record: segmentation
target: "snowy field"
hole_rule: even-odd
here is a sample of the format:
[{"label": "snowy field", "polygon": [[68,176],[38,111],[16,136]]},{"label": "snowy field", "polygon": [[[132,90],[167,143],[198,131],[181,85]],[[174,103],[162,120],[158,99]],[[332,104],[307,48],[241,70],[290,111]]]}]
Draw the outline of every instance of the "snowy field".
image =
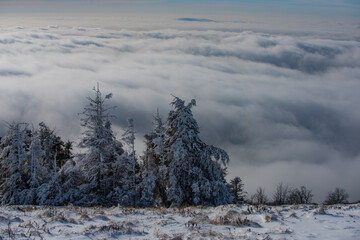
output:
[{"label": "snowy field", "polygon": [[231,205],[205,208],[199,207],[140,209],[116,207],[110,208],[54,207],[20,206],[0,206],[0,239],[321,239],[359,239],[360,233],[360,203],[351,205],[322,206],[306,205],[294,205],[275,207],[256,207],[248,205]]}]

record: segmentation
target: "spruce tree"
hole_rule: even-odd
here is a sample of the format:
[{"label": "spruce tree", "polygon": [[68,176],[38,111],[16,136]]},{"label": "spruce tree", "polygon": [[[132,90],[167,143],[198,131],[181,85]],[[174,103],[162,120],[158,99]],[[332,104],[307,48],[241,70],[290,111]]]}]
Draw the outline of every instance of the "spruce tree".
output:
[{"label": "spruce tree", "polygon": [[152,175],[149,177],[155,181],[153,189],[153,197],[158,204],[166,204],[166,191],[167,173],[167,168],[165,159],[165,140],[166,132],[165,127],[158,111],[154,117],[153,126],[153,130],[149,133],[145,135],[145,140],[146,148],[145,153],[143,157],[144,165],[143,167],[148,174],[146,175]]},{"label": "spruce tree", "polygon": [[29,155],[30,160],[28,166],[28,173],[29,177],[28,184],[28,188],[26,191],[25,204],[29,204],[31,205],[38,204],[38,200],[39,196],[38,191],[40,186],[49,173],[45,171],[43,166],[44,156],[44,152],[41,145],[40,137],[38,132],[34,131],[31,139],[31,143],[29,151],[30,157]]},{"label": "spruce tree", "polygon": [[135,131],[133,121],[133,119],[128,119],[128,125],[123,134],[122,137],[123,142],[127,145],[128,152],[124,153],[121,159],[120,168],[122,169],[123,175],[122,185],[123,193],[128,199],[123,199],[123,205],[129,205],[134,206],[137,204],[137,200],[139,193],[139,188],[138,184],[141,180],[140,181],[141,174],[139,173],[140,167],[137,161],[135,147]]},{"label": "spruce tree", "polygon": [[[65,149],[65,143],[61,139],[61,137],[56,135],[54,130],[52,130],[43,122],[39,123],[38,133],[42,148],[44,152],[44,167],[50,172],[57,172],[62,166],[68,158],[65,154],[65,151],[70,151],[70,149]],[[72,147],[68,145],[67,147]]]},{"label": "spruce tree", "polygon": [[168,149],[167,156],[169,176],[167,192],[167,199],[172,206],[189,205],[217,205],[231,203],[232,197],[227,188],[225,183],[224,174],[221,164],[225,165],[229,162],[229,158],[227,154],[224,150],[205,144],[199,137],[199,128],[196,119],[194,119],[191,108],[197,104],[193,99],[189,104],[185,105],[184,101],[176,96],[171,104],[176,108],[170,112],[168,118],[167,138],[165,146]]},{"label": "spruce tree", "polygon": [[80,170],[84,175],[85,182],[80,187],[81,191],[87,196],[83,199],[83,203],[91,205],[98,204],[110,204],[106,198],[112,187],[109,183],[111,182],[112,171],[113,149],[115,138],[111,130],[111,126],[109,120],[111,116],[109,112],[112,107],[107,107],[105,102],[112,97],[111,93],[103,97],[100,91],[99,84],[93,89],[95,94],[94,98],[88,97],[89,104],[84,109],[81,120],[81,125],[86,129],[83,133],[83,137],[79,146],[86,149],[86,154],[79,158],[78,162],[78,166]]},{"label": "spruce tree", "polygon": [[[75,204],[80,205],[84,204],[84,199],[86,199],[87,195],[82,193],[80,190],[80,186],[84,183],[86,183],[79,168],[80,167],[77,167],[76,161],[72,159],[69,159],[63,166],[60,170],[59,174],[62,185],[61,186],[61,191],[62,191],[60,203],[63,204],[71,203]],[[56,205],[56,201],[54,201],[54,205]],[[77,158],[82,160],[82,157]]]},{"label": "spruce tree", "polygon": [[28,154],[28,150],[29,144],[27,139],[29,135],[28,124],[24,123],[12,123],[7,127],[9,128],[8,133],[2,140],[1,144],[2,146],[2,150],[0,158],[2,159],[2,165],[1,163],[3,178],[4,178],[3,182],[0,187],[1,193],[1,200],[2,204],[24,204],[24,190],[27,189],[27,183],[28,177],[26,173],[27,171],[26,167],[29,155]]},{"label": "spruce tree", "polygon": [[244,201],[246,196],[246,192],[244,190],[244,185],[241,178],[240,177],[236,177],[230,181],[229,188],[230,191],[234,197],[234,201],[235,203]]}]

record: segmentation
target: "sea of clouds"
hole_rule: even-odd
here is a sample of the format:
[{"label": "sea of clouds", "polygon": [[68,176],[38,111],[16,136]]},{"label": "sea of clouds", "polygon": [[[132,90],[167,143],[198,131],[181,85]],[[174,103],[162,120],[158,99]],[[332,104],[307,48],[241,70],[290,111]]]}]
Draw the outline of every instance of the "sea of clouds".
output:
[{"label": "sea of clouds", "polygon": [[[137,132],[138,154],[143,150],[142,136],[151,130],[154,113],[158,108],[164,119],[171,107],[172,94],[188,101],[195,97],[197,104],[193,111],[200,127],[201,135],[205,142],[224,148],[231,156],[229,171],[231,177],[241,176],[246,185],[246,189],[251,193],[259,186],[264,186],[269,195],[275,185],[281,181],[295,187],[305,185],[313,190],[317,201],[322,201],[327,193],[336,187],[344,187],[350,194],[352,200],[359,200],[360,138],[360,42],[353,38],[346,40],[297,34],[271,33],[258,31],[222,29],[195,29],[171,28],[147,30],[141,29],[53,26],[38,27],[0,27],[0,120],[10,122],[14,120],[30,122],[36,126],[38,122],[44,121],[66,139],[77,142],[82,131],[78,115],[87,102],[86,97],[92,94],[91,88],[98,82],[104,93],[112,92],[114,97],[108,104],[117,106],[113,124],[119,138],[129,116],[134,119]],[[0,136],[6,134],[6,123],[1,123]],[[210,21],[205,24],[217,24]]]}]

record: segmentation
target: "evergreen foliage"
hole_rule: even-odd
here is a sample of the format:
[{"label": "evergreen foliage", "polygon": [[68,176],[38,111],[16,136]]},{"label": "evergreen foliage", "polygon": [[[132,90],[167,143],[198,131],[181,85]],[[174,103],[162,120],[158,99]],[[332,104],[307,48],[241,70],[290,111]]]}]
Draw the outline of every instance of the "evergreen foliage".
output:
[{"label": "evergreen foliage", "polygon": [[47,176],[45,175],[47,174],[43,166],[44,154],[41,144],[40,137],[38,132],[33,132],[32,138],[29,151],[30,153],[29,159],[30,158],[28,169],[29,180],[28,181],[28,189],[26,190],[25,203],[31,205],[38,204],[38,191],[40,186],[43,182]]},{"label": "evergreen foliage", "polygon": [[24,123],[11,123],[8,127],[9,129],[8,134],[2,140],[2,151],[0,156],[2,160],[2,164],[1,165],[4,178],[2,185],[0,186],[1,192],[1,200],[2,204],[24,204],[24,194],[23,190],[27,189],[26,163],[28,160],[28,146],[27,142],[28,132],[28,124]]},{"label": "evergreen foliage", "polygon": [[84,196],[80,203],[90,205],[105,205],[112,204],[108,202],[107,196],[112,190],[112,178],[113,172],[112,167],[116,152],[114,148],[115,144],[115,138],[111,129],[110,118],[111,116],[109,111],[113,107],[107,107],[105,102],[112,97],[111,93],[104,96],[103,98],[98,85],[93,90],[95,94],[94,98],[88,97],[88,104],[84,109],[81,120],[81,125],[86,129],[83,133],[83,137],[80,142],[79,146],[86,149],[86,154],[85,154],[78,158],[77,166],[83,174],[83,178],[84,182],[79,187]]},{"label": "evergreen foliage", "polygon": [[[130,119],[120,141],[115,138],[110,121],[111,117],[110,111],[112,107],[107,106],[107,100],[111,98],[112,93],[103,97],[98,85],[94,90],[94,96],[87,98],[88,102],[81,115],[81,126],[85,128],[79,144],[84,153],[72,155],[72,141],[65,142],[50,128],[43,122],[39,123],[38,128],[31,131],[26,123],[10,123],[7,135],[0,139],[0,199],[2,204],[60,205],[71,204],[87,206],[99,205],[108,206],[114,205],[147,207],[161,205],[171,206],[194,205],[217,205],[231,203],[233,198],[228,190],[225,179],[225,167],[229,161],[229,157],[225,151],[205,143],[199,138],[199,127],[192,114],[192,107],[196,105],[195,99],[186,105],[184,101],[175,96],[172,103],[174,110],[169,113],[166,123],[163,122],[158,111],[154,117],[153,130],[145,136],[146,150],[140,158],[136,155],[135,146],[135,134],[134,121]],[[234,190],[239,192],[242,187],[241,180],[234,185]]]},{"label": "evergreen foliage", "polygon": [[128,147],[129,153],[123,156],[122,172],[128,177],[123,180],[123,185],[126,185],[127,191],[126,195],[128,196],[128,205],[135,206],[136,204],[138,192],[137,180],[140,176],[136,170],[140,168],[139,167],[136,157],[135,146],[135,132],[134,128],[133,119],[128,119],[128,124],[127,128],[123,134],[122,139]]},{"label": "evergreen foliage", "polygon": [[192,205],[215,205],[226,204],[232,202],[232,197],[225,184],[224,173],[220,164],[226,165],[229,160],[227,153],[221,149],[207,145],[199,138],[199,128],[197,123],[192,114],[192,107],[196,105],[194,98],[187,106],[184,101],[175,96],[172,104],[175,109],[170,112],[168,118],[167,138],[164,146],[168,149],[167,154],[168,169],[169,175],[167,193],[167,199],[171,206]]},{"label": "evergreen foliage", "polygon": [[157,113],[154,117],[153,125],[153,129],[150,133],[145,135],[145,139],[146,147],[145,153],[143,157],[144,164],[143,169],[144,167],[146,173],[150,173],[154,178],[155,184],[153,188],[153,195],[154,201],[158,204],[164,204],[167,202],[166,197],[166,186],[168,173],[165,158],[166,153],[164,143],[165,145],[166,130],[158,110]]},{"label": "evergreen foliage", "polygon": [[59,136],[55,135],[55,131],[50,129],[44,122],[41,122],[37,131],[40,139],[43,152],[44,156],[44,166],[48,171],[53,172],[57,172],[65,163],[68,159],[72,157],[70,151],[72,148],[71,142],[64,143]]},{"label": "evergreen foliage", "polygon": [[230,194],[231,192],[234,197],[234,202],[236,203],[245,201],[246,194],[247,194],[244,189],[244,185],[241,178],[240,177],[236,177],[230,181],[229,188]]}]

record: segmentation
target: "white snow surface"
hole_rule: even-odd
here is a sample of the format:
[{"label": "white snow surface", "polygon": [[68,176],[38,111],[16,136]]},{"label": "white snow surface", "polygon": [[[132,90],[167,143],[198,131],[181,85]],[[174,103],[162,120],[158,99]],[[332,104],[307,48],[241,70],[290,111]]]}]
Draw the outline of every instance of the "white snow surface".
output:
[{"label": "white snow surface", "polygon": [[360,233],[360,204],[325,206],[308,205],[266,206],[257,207],[246,205],[230,205],[215,207],[156,208],[148,208],[144,209],[116,207],[109,208],[97,207],[88,208],[71,206],[61,207],[15,206],[0,206],[0,239],[175,239],[269,239],[359,239]]}]

